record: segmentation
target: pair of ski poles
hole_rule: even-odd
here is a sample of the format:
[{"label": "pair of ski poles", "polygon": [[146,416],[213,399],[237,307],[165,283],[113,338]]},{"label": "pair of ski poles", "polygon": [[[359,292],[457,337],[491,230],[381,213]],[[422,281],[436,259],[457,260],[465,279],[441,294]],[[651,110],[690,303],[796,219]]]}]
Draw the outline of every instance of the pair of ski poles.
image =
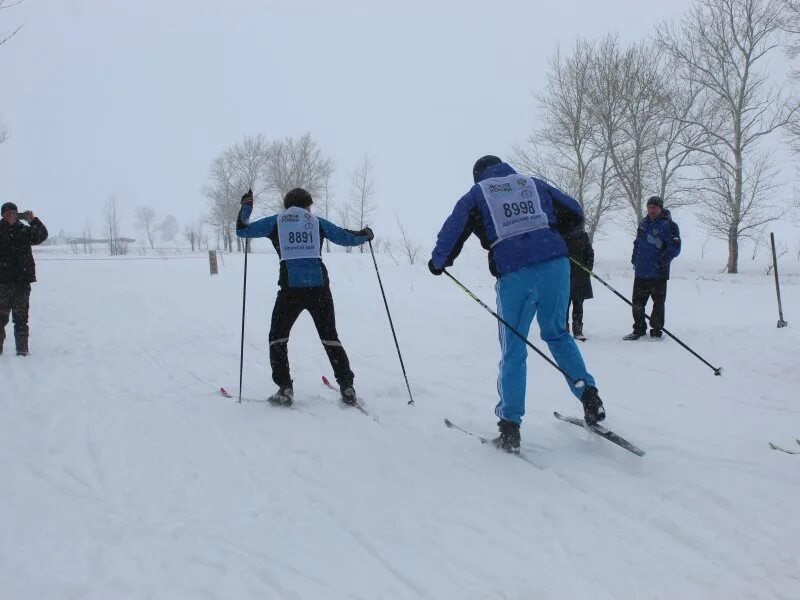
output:
[{"label": "pair of ski poles", "polygon": [[[388,304],[371,241],[371,240],[368,242],[384,303],[402,371],[405,381],[409,396],[408,405],[414,405],[414,402],[407,375]],[[242,317],[240,357],[239,392],[238,403],[242,402],[243,360],[246,304],[247,264],[249,249],[249,239],[245,240],[244,273],[242,311]]]}]

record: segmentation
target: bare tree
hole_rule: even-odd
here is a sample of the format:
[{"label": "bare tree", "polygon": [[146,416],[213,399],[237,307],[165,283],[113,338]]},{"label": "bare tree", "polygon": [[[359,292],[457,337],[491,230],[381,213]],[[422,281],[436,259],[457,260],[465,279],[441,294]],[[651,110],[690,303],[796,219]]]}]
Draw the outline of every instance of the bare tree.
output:
[{"label": "bare tree", "polygon": [[663,121],[665,84],[658,56],[652,47],[642,42],[622,49],[616,36],[610,34],[597,46],[592,77],[592,84],[589,88],[589,105],[593,120],[597,146],[606,150],[614,170],[614,179],[630,209],[631,220],[636,224],[643,218],[645,199],[658,189],[658,163],[656,150],[659,138],[659,129]]},{"label": "bare tree", "polygon": [[[369,218],[375,209],[375,205],[373,200],[375,193],[375,184],[372,175],[373,165],[369,159],[368,155],[365,154],[362,162],[356,171],[352,174],[351,189],[351,212],[353,219],[353,229],[360,230],[364,228],[368,225]],[[359,249],[362,253],[366,250],[362,244]]]},{"label": "bare tree", "polygon": [[400,223],[399,218],[396,217],[398,226],[401,232],[402,244],[402,248],[411,265],[415,264],[417,258],[421,249],[420,245],[413,242],[408,236],[404,226]]},{"label": "bare tree", "polygon": [[224,250],[233,251],[233,239],[237,241],[237,250],[241,249],[240,238],[234,235],[234,231],[236,220],[240,207],[241,187],[235,168],[224,154],[214,160],[210,168],[209,177],[209,183],[204,186],[202,191],[209,203],[209,210],[207,221],[215,230]]},{"label": "bare tree", "polygon": [[301,187],[305,189],[315,198],[324,191],[326,182],[334,170],[333,160],[325,157],[309,132],[298,139],[288,137],[283,140],[274,142],[271,146],[266,168],[267,174],[267,189],[272,195],[272,207],[277,211],[283,210],[282,199],[293,188]]},{"label": "bare tree", "polygon": [[[351,206],[348,204],[344,204],[339,206],[336,211],[338,216],[341,227],[345,229],[352,229],[352,225],[353,219]],[[345,253],[352,253],[352,247],[350,246],[345,246]]]},{"label": "bare tree", "polygon": [[136,209],[135,215],[136,219],[136,227],[145,231],[149,243],[152,250],[154,247],[154,238],[157,227],[156,222],[157,216],[155,211],[152,207],[146,206],[141,206]]},{"label": "bare tree", "polygon": [[[331,172],[325,179],[323,191],[320,198],[315,201],[317,207],[316,212],[321,216],[327,220],[330,220],[330,214],[333,204],[333,192],[330,187]],[[326,252],[330,254],[330,240],[325,239],[326,248]]]},{"label": "bare tree", "polygon": [[[9,31],[4,32],[0,34],[0,47],[9,40],[21,30],[24,24],[24,22],[15,28]],[[0,0],[0,10],[7,9],[17,5],[21,4],[23,0],[19,0],[11,2],[7,0]]]},{"label": "bare tree", "polygon": [[197,222],[185,226],[183,232],[183,236],[190,245],[192,253],[197,249],[201,249],[203,234],[203,226],[202,222]]},{"label": "bare tree", "polygon": [[597,144],[589,94],[592,78],[594,44],[578,38],[571,53],[564,56],[559,49],[551,59],[544,90],[535,96],[542,116],[542,126],[528,137],[529,148],[514,148],[512,162],[521,170],[551,182],[565,191],[579,202],[584,210],[588,234],[593,238],[601,223],[614,207],[614,195],[609,191],[614,181],[608,153],[603,144]]},{"label": "bare tree", "polygon": [[163,242],[168,243],[172,242],[175,238],[178,232],[179,228],[176,218],[172,215],[167,215],[157,227]]},{"label": "bare tree", "polygon": [[121,214],[118,208],[116,198],[110,194],[106,200],[104,209],[103,220],[104,234],[109,247],[109,255],[114,256],[127,254],[127,243],[121,239],[120,232],[120,228]]},{"label": "bare tree", "polygon": [[768,162],[757,154],[757,146],[760,139],[790,124],[799,109],[795,98],[785,98],[781,91],[769,86],[766,59],[781,43],[781,28],[783,24],[783,0],[696,0],[695,4],[683,18],[680,25],[663,24],[657,28],[657,41],[670,58],[683,79],[700,88],[696,100],[683,120],[700,131],[694,150],[702,154],[702,180],[698,187],[707,209],[702,220],[711,234],[726,239],[728,246],[727,272],[738,273],[739,239],[762,224],[780,218],[780,211],[770,210],[766,203],[773,185]]}]

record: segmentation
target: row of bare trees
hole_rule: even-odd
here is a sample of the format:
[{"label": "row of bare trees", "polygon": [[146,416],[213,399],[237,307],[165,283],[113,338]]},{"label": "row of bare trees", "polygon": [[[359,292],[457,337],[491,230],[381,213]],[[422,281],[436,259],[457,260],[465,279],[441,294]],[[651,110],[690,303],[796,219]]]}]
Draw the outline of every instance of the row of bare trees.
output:
[{"label": "row of bare trees", "polygon": [[799,100],[769,74],[768,60],[782,48],[796,55],[800,52],[800,0],[697,0],[679,22],[658,25],[651,40],[624,46],[614,34],[598,40],[578,40],[569,52],[557,51],[550,62],[546,85],[536,97],[543,124],[530,135],[527,146],[514,148],[514,160],[520,167],[552,181],[574,196],[585,208],[588,232],[592,237],[607,220],[621,213],[632,224],[641,220],[648,195],[661,195],[670,206],[693,205],[700,207],[699,217],[709,234],[728,242],[728,272],[737,273],[740,240],[758,235],[765,223],[781,218],[791,203],[777,201],[776,167],[763,141],[782,130],[791,135],[800,151]]},{"label": "row of bare trees", "polygon": [[331,179],[335,171],[335,161],[323,154],[316,141],[308,133],[298,138],[289,137],[269,142],[262,134],[245,138],[229,147],[211,163],[207,184],[201,189],[210,206],[206,222],[216,231],[224,251],[243,250],[242,242],[235,234],[235,224],[240,205],[240,197],[246,190],[252,189],[258,212],[278,212],[283,210],[283,197],[293,188],[304,187],[314,199],[316,213],[325,218],[335,214],[344,228],[359,229],[366,227],[375,208],[374,166],[367,155],[353,174],[350,201],[334,207]]}]

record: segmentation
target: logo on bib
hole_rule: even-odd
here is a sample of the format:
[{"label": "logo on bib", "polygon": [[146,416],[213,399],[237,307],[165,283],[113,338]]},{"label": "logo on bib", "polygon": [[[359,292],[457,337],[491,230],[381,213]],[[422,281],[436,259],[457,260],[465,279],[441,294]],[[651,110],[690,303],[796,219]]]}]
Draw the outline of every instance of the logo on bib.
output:
[{"label": "logo on bib", "polygon": [[517,178],[517,183],[520,187],[524,187],[527,185],[528,181],[526,178],[519,178],[518,180]]},{"label": "logo on bib", "polygon": [[511,185],[506,182],[501,184],[491,184],[487,187],[489,187],[489,192],[493,194],[498,193],[511,193],[512,191]]},{"label": "logo on bib", "polygon": [[281,222],[299,222],[299,216],[295,214],[285,214],[281,216]]}]

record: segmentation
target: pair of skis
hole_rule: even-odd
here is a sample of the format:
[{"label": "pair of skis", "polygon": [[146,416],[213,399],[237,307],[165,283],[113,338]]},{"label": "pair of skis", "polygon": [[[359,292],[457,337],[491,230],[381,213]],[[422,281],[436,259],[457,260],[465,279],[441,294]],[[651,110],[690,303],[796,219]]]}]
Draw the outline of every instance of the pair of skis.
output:
[{"label": "pair of skis", "polygon": [[[782,452],[787,454],[800,455],[800,448],[794,450],[790,450],[783,447],[777,445],[769,441],[769,447],[774,450]],[[794,440],[800,446],[800,438]]]},{"label": "pair of skis", "polygon": [[[564,416],[557,412],[554,412],[554,417],[560,420],[583,428],[601,437],[638,456],[643,457],[646,452],[624,438],[603,426],[599,424],[591,425],[587,425],[583,419],[568,416]],[[457,425],[448,419],[444,419],[445,424],[448,428],[455,429],[480,440],[482,444],[490,444],[491,440],[480,436]]]},{"label": "pair of skis", "polygon": [[[342,403],[346,406],[355,408],[363,414],[377,421],[378,420],[366,410],[358,400],[356,404],[350,404]],[[336,387],[331,384],[327,377],[323,375],[321,378],[322,384],[333,391],[339,392]],[[242,402],[271,403],[268,399],[261,399],[247,398],[243,397]],[[220,387],[218,391],[223,397],[230,398],[234,398],[224,387]],[[292,405],[290,406],[283,406],[283,408],[287,408],[293,410],[303,410],[298,407]]]}]

